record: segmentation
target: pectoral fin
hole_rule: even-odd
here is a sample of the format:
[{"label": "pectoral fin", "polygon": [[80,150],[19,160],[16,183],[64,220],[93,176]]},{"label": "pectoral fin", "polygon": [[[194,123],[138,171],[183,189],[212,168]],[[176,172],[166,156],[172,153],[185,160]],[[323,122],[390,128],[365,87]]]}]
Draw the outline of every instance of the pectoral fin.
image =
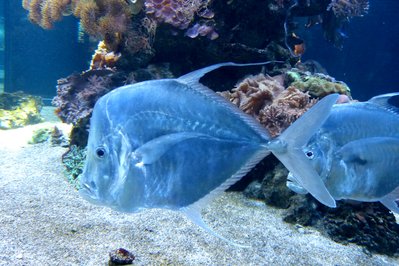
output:
[{"label": "pectoral fin", "polygon": [[399,138],[385,137],[374,137],[372,138],[365,138],[351,142],[342,147],[337,153],[337,155],[345,166],[346,168],[346,175],[351,176],[360,180],[365,184],[368,184],[370,191],[370,195],[376,198],[380,198],[391,192],[397,187],[399,186],[399,181],[397,177],[399,169]]},{"label": "pectoral fin", "polygon": [[156,161],[164,154],[169,150],[175,145],[181,142],[192,138],[207,137],[207,135],[199,133],[191,132],[182,132],[180,133],[176,133],[164,135],[149,141],[145,143],[134,151],[134,156],[140,160],[140,163],[147,164],[151,164]]}]

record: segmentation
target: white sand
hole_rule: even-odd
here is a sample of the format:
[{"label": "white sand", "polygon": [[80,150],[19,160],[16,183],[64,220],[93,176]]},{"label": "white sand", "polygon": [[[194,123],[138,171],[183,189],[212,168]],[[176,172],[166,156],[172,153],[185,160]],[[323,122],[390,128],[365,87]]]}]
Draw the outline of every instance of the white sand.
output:
[{"label": "white sand", "polygon": [[63,178],[63,169],[60,158],[65,149],[58,147],[51,147],[47,144],[27,145],[14,145],[12,149],[5,144],[6,136],[18,136],[18,131],[0,131],[0,175],[0,265],[108,265],[108,251],[121,247],[131,251],[136,255],[136,265],[284,265],[399,265],[399,260],[380,255],[368,256],[356,245],[342,245],[329,240],[313,229],[293,226],[283,222],[281,218],[281,211],[245,198],[240,193],[227,193],[202,212],[206,221],[211,227],[224,236],[239,243],[252,246],[249,248],[240,248],[230,245],[207,233],[193,224],[179,213],[163,210],[150,210],[135,214],[124,214],[115,212],[109,209],[92,205],[80,198],[78,194]]}]

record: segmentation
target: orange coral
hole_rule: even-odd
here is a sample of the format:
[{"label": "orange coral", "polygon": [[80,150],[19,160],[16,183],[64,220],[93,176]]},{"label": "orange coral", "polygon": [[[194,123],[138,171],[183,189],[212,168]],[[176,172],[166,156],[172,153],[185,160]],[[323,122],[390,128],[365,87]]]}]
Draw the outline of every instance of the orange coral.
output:
[{"label": "orange coral", "polygon": [[75,2],[77,0],[23,0],[22,4],[25,9],[29,11],[29,19],[34,23],[39,24],[42,28],[48,29],[53,27],[54,22],[61,20],[62,16],[70,14],[69,10],[71,9],[72,2]]},{"label": "orange coral", "polygon": [[54,22],[61,20],[63,16],[73,14],[80,19],[84,30],[91,35],[104,38],[107,34],[112,35],[124,33],[127,29],[130,22],[130,18],[133,10],[126,0],[23,0],[22,4],[25,9],[29,11],[29,19],[34,23],[38,24],[42,27],[47,29],[53,27]]},{"label": "orange coral", "polygon": [[111,51],[112,52],[109,51],[106,45],[102,40],[100,43],[99,41],[98,47],[92,57],[92,60],[90,66],[90,70],[97,70],[107,68],[113,68],[120,57],[122,55],[119,53],[115,53]]},{"label": "orange coral", "polygon": [[131,10],[128,4],[125,0],[87,0],[85,1],[79,1],[75,7],[74,12],[73,10],[75,16],[81,19],[82,25],[86,32],[94,36],[103,37],[107,34],[111,34],[122,33],[126,31],[130,22]]}]

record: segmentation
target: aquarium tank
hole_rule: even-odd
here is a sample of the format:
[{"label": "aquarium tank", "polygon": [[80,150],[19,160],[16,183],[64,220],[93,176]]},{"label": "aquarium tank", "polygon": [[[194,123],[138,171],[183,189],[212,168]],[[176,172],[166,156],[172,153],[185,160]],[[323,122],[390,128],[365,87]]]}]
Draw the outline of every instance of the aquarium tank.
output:
[{"label": "aquarium tank", "polygon": [[0,2],[0,265],[399,265],[399,72],[396,62],[399,44],[398,0],[19,0]]}]

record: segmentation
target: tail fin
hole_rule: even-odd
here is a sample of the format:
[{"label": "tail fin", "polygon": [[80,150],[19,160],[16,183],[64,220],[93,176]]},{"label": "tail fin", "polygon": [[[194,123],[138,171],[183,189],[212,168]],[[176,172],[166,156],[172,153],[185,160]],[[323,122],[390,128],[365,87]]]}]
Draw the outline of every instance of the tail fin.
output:
[{"label": "tail fin", "polygon": [[328,191],[319,175],[315,170],[305,155],[302,149],[307,143],[314,133],[319,129],[329,116],[331,108],[338,98],[338,94],[333,94],[325,97],[303,115],[287,129],[282,134],[276,141],[285,144],[286,148],[283,150],[276,149],[272,152],[297,179],[301,186],[314,196],[318,200],[322,203],[330,207],[336,207],[335,201]]}]

